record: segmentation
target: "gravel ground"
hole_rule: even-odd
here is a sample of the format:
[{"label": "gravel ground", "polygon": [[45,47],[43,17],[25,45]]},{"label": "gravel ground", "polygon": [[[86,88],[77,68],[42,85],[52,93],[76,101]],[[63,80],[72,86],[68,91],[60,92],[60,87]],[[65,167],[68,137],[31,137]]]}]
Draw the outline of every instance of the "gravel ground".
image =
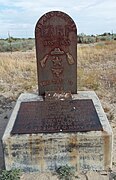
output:
[{"label": "gravel ground", "polygon": [[[110,180],[109,178],[109,174],[110,173],[104,172],[100,173],[96,172],[87,172],[87,173],[86,175],[82,174],[78,174],[78,178],[73,178],[70,180]],[[56,175],[54,175],[46,173],[41,174],[39,173],[33,173],[29,174],[24,174],[21,176],[21,180],[33,180],[31,179],[36,180],[59,180],[58,176]],[[114,176],[112,175],[110,175],[112,177]],[[114,179],[110,179],[112,180]]]}]

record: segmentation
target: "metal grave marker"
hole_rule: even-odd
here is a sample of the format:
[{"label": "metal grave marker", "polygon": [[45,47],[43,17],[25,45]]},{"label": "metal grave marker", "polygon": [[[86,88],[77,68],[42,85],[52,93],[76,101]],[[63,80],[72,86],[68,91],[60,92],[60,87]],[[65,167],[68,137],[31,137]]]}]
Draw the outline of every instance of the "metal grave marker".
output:
[{"label": "metal grave marker", "polygon": [[48,133],[69,132],[79,132],[94,131],[98,131],[102,130],[102,127],[98,116],[93,103],[92,100],[68,100],[60,101],[62,100],[58,101],[44,101],[22,102],[12,131],[12,134],[18,134],[39,133]]},{"label": "metal grave marker", "polygon": [[76,26],[73,20],[66,14],[62,12],[58,11],[53,11],[45,14],[41,17],[37,23],[35,30],[36,42],[37,65],[39,92],[40,95],[43,95],[43,101],[22,102],[19,109],[13,129],[11,133],[14,134],[39,133],[47,133],[70,132],[77,132],[96,131],[102,130],[101,124],[92,100],[75,100],[72,98],[72,94],[77,92],[77,31]]},{"label": "metal grave marker", "polygon": [[37,63],[38,81],[39,95],[44,95],[46,90],[47,91],[71,91],[71,93],[77,93],[77,31],[76,26],[74,22],[70,16],[62,12],[58,11],[52,11],[43,15],[39,20],[36,25],[35,31],[36,49]]}]

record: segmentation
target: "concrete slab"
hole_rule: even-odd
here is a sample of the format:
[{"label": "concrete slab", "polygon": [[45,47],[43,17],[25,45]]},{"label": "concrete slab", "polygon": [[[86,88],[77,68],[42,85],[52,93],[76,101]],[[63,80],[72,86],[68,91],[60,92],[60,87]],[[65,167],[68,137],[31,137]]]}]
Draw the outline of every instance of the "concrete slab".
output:
[{"label": "concrete slab", "polygon": [[86,170],[107,170],[112,167],[112,130],[98,98],[94,91],[79,91],[78,93],[73,95],[72,99],[92,99],[93,102],[101,123],[102,125],[103,131],[75,132],[77,133],[43,133],[33,134],[11,135],[11,132],[16,119],[17,114],[19,110],[21,102],[38,101],[43,101],[43,97],[33,94],[21,94],[17,102],[10,119],[6,129],[2,140],[3,142],[5,161],[5,165],[7,170],[14,168],[19,168],[26,172],[34,172],[32,171],[46,172],[55,171],[59,166],[63,166],[67,164],[75,167],[77,171]]}]

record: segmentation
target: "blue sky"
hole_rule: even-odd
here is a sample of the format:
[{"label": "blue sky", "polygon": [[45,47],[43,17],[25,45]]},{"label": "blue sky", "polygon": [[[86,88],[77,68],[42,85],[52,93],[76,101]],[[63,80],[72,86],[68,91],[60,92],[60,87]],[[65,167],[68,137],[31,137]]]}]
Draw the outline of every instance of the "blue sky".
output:
[{"label": "blue sky", "polygon": [[45,13],[49,11],[55,10],[59,10],[64,12],[68,14],[72,17],[76,24],[78,28],[78,33],[93,34],[101,34],[105,32],[112,32],[116,33],[116,0],[57,0],[59,1],[51,0],[0,0],[0,38],[4,38],[8,37],[8,31],[12,37],[34,37],[34,33],[35,25],[38,19]]}]

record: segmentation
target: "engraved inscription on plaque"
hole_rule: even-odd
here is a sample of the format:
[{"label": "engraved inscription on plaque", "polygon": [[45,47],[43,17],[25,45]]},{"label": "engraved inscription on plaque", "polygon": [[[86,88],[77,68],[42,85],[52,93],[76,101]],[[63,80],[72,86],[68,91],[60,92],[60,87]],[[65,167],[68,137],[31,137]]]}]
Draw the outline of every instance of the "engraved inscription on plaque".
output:
[{"label": "engraved inscription on plaque", "polygon": [[77,92],[77,31],[76,26],[73,20],[66,14],[62,12],[58,11],[53,11],[45,14],[40,18],[36,25],[35,31],[36,49],[37,63],[38,79],[39,93],[40,95],[44,95],[46,90],[47,91],[66,91],[70,90],[72,94]]},{"label": "engraved inscription on plaque", "polygon": [[78,132],[93,131],[98,130],[96,131],[102,130],[102,127],[98,116],[93,103],[92,100],[69,100],[65,101],[45,101],[25,102],[21,103],[21,104],[13,129],[11,133],[14,134],[38,133],[49,133],[68,132]]}]

